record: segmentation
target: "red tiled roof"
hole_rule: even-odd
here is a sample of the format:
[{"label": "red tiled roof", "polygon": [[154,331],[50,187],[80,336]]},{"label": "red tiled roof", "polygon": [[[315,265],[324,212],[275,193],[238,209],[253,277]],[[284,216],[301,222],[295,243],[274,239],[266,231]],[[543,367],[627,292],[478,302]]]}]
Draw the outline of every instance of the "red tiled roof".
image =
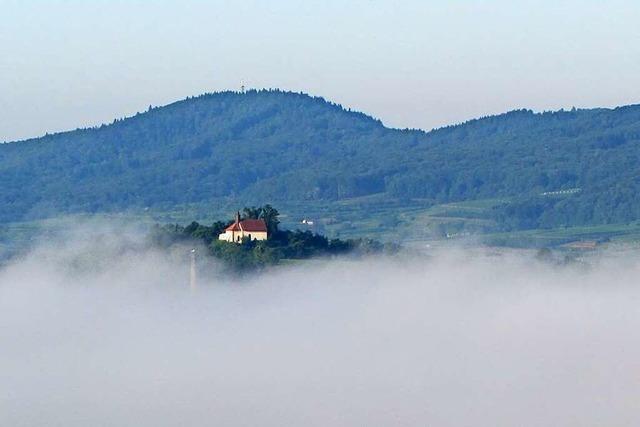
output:
[{"label": "red tiled roof", "polygon": [[267,230],[266,224],[264,220],[260,219],[248,219],[240,222],[240,226],[244,231],[255,232],[266,232]]},{"label": "red tiled roof", "polygon": [[239,223],[235,222],[234,222],[225,229],[225,231],[240,231]]},{"label": "red tiled roof", "polygon": [[267,229],[265,221],[261,219],[246,219],[239,222],[235,222],[226,228],[225,231],[234,231],[257,232],[267,232]]}]

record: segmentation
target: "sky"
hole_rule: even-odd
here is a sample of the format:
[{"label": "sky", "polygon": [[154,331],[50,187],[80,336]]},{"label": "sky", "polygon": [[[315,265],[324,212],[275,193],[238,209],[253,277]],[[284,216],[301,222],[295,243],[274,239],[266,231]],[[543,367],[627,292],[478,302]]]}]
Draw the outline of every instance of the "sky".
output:
[{"label": "sky", "polygon": [[420,0],[394,1],[373,0],[337,1],[252,0],[236,1],[0,0],[0,141],[9,141],[103,123],[190,96],[221,90],[238,90],[242,84],[249,88],[278,88],[318,95],[381,119],[387,126],[429,129],[518,108],[530,108],[537,111],[564,108],[610,107],[640,102],[640,1],[553,0],[523,1]]}]

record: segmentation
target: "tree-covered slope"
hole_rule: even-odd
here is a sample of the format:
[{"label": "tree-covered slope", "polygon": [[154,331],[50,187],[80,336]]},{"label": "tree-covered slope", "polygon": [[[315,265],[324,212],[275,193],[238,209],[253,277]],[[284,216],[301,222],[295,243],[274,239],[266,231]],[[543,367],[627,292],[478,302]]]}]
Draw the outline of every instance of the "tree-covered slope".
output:
[{"label": "tree-covered slope", "polygon": [[[528,228],[575,224],[626,222],[640,218],[640,204],[636,196],[640,183],[640,106],[534,114],[524,109],[430,132],[387,129],[377,120],[314,97],[279,91],[250,91],[246,93],[223,92],[191,98],[100,127],[50,135],[36,139],[0,145],[0,219],[4,221],[50,216],[68,212],[94,212],[206,202],[234,196],[250,203],[316,200],[330,201],[376,193],[397,199],[421,198],[441,202],[502,197],[511,200],[492,212],[505,228]],[[580,189],[560,197],[543,194],[565,189]]]}]

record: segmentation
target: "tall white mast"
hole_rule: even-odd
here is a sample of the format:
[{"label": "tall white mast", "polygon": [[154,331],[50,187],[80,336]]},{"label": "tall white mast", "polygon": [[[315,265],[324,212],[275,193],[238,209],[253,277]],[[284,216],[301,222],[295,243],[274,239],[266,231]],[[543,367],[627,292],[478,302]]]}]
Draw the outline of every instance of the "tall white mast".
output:
[{"label": "tall white mast", "polygon": [[195,248],[193,248],[190,252],[191,257],[190,270],[190,290],[192,293],[196,291],[197,286],[196,269],[196,258],[197,252]]}]

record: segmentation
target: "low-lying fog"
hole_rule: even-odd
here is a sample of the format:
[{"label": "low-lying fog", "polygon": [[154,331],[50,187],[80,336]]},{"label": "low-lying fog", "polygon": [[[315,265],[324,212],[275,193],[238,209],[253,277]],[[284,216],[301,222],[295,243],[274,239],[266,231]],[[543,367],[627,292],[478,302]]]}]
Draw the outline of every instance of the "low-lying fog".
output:
[{"label": "low-lying fog", "polygon": [[126,249],[125,236],[76,236],[38,248],[0,269],[0,426],[13,426],[605,426],[640,426],[640,256],[605,257],[590,268],[544,265],[531,256],[512,253],[499,256],[450,250],[431,257],[399,257],[315,262],[236,279],[225,279],[215,274],[216,265],[201,265],[197,293],[189,292],[189,257],[178,254]]}]

